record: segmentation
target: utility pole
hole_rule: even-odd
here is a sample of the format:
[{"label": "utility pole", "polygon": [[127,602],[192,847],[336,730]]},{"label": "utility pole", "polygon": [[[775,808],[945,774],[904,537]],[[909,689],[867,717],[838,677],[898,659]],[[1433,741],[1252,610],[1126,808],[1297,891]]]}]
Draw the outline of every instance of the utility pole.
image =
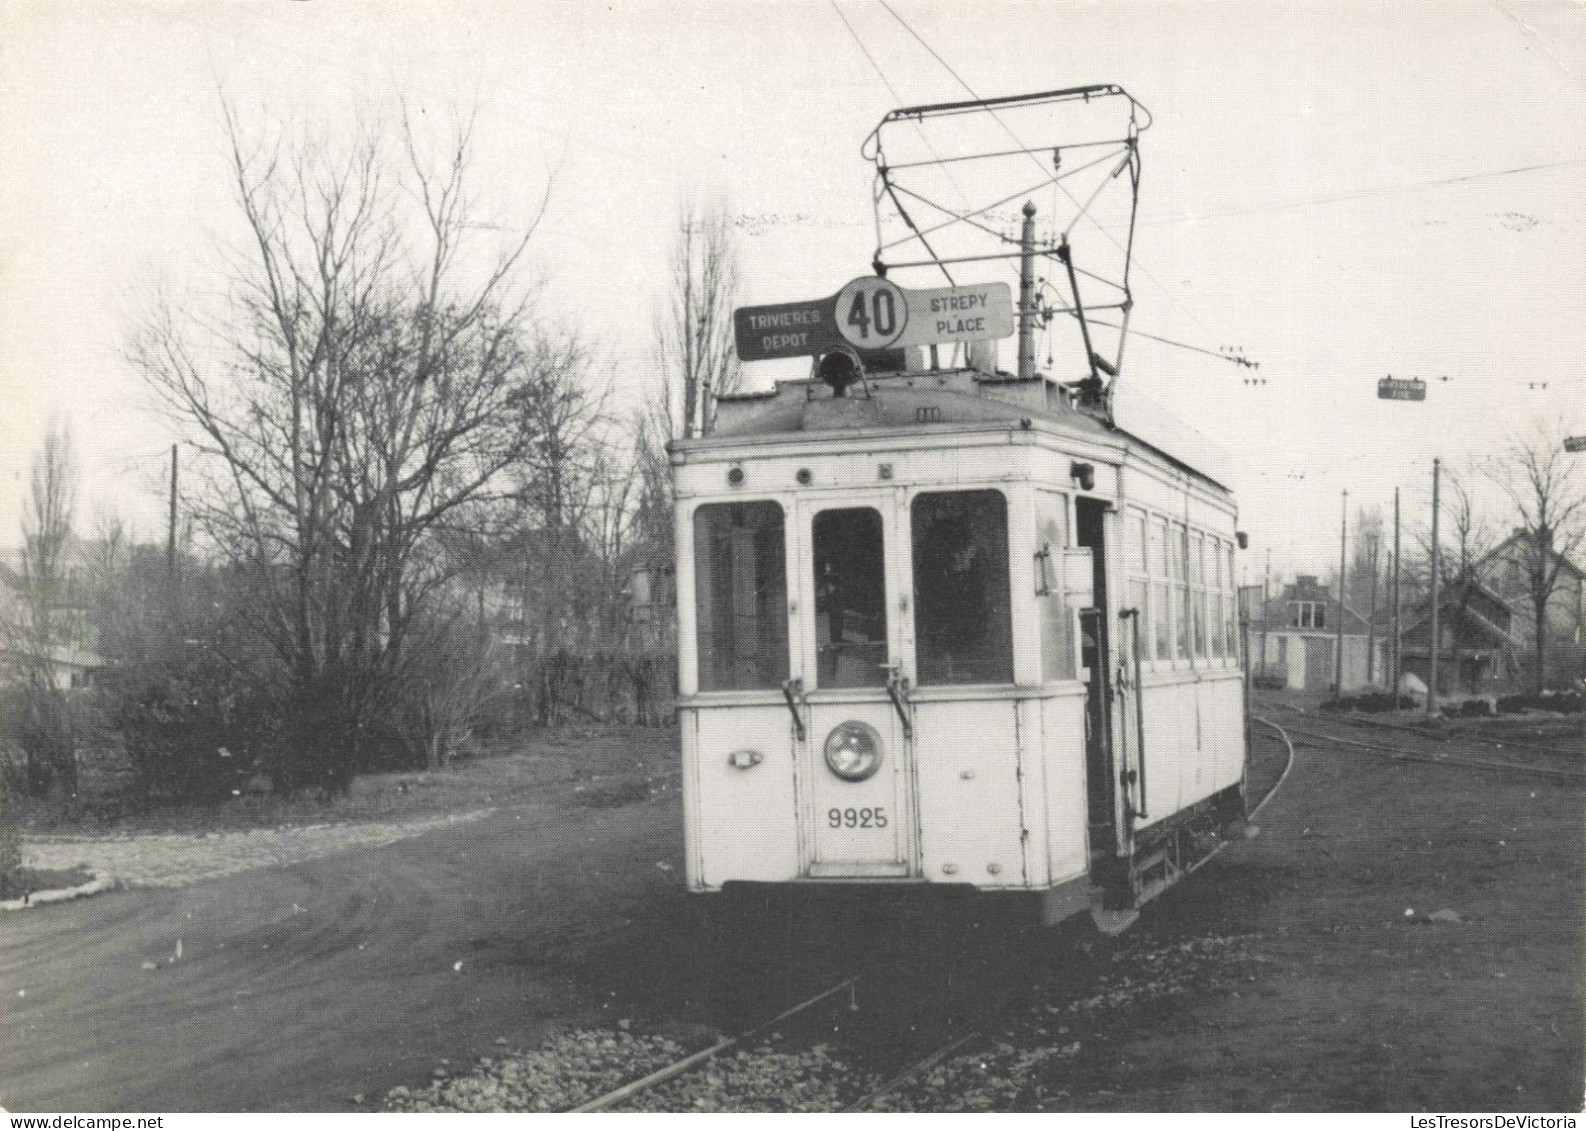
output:
[{"label": "utility pole", "polygon": [[1032,200],[1023,205],[1023,222],[1021,235],[1020,282],[1018,338],[1018,355],[1017,372],[1021,381],[1033,379],[1035,372],[1035,343],[1036,297],[1034,269],[1035,217],[1037,210]]},{"label": "utility pole", "polygon": [[171,451],[167,561],[167,570],[173,593],[176,579],[176,543],[178,480],[178,444],[172,444]]},{"label": "utility pole", "polygon": [[1439,587],[1440,556],[1439,551],[1439,500],[1440,460],[1435,457],[1433,466],[1431,573],[1430,589],[1431,597],[1431,609],[1429,657],[1429,677],[1426,700],[1426,713],[1429,718],[1436,715],[1435,701],[1438,683],[1438,655],[1440,650]]},{"label": "utility pole", "polygon": [[1268,621],[1269,583],[1271,550],[1269,545],[1266,549],[1263,577],[1261,612],[1261,656],[1262,676],[1266,675],[1268,636]]},{"label": "utility pole", "polygon": [[1346,488],[1342,493],[1340,556],[1340,570],[1338,584],[1338,604],[1336,632],[1335,679],[1335,698],[1341,698],[1343,694],[1343,678],[1344,608],[1346,569],[1347,523],[1347,503],[1348,493]]},{"label": "utility pole", "polygon": [[1396,486],[1394,500],[1394,536],[1392,590],[1393,609],[1392,676],[1392,693],[1397,697],[1399,682],[1402,672],[1401,631],[1401,603],[1400,496],[1400,489]]}]

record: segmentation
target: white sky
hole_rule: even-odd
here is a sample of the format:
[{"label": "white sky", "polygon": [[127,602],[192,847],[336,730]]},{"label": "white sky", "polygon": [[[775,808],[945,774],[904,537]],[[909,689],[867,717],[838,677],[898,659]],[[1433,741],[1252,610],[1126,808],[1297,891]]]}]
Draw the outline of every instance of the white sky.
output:
[{"label": "white sky", "polygon": [[[1425,520],[1433,455],[1457,465],[1491,452],[1510,431],[1541,419],[1576,435],[1586,428],[1586,10],[1580,3],[1240,4],[893,2],[895,10],[982,96],[1116,81],[1149,108],[1136,265],[1136,328],[1212,350],[1232,345],[1262,363],[1259,372],[1132,338],[1124,378],[1232,451],[1255,578],[1270,547],[1275,572],[1336,562],[1339,500],[1387,506],[1401,484],[1408,518]],[[479,187],[504,220],[526,215],[555,167],[551,209],[532,246],[547,305],[607,351],[624,394],[640,389],[679,201],[722,198],[743,216],[743,304],[820,298],[867,270],[871,255],[870,170],[857,148],[894,100],[829,3],[596,5],[584,3],[50,3],[8,0],[0,17],[0,543],[14,540],[30,454],[52,412],[69,414],[84,467],[81,513],[116,509],[146,538],[162,535],[160,488],[171,432],[148,414],[121,345],[157,285],[195,286],[235,221],[225,175],[217,85],[251,124],[328,126],[391,113],[398,91],[433,114],[479,104]],[[960,84],[882,6],[843,0],[840,7],[905,104],[965,98]],[[1436,378],[1426,404],[1377,402],[1374,382],[1386,373]],[[750,368],[751,383],[788,373]]]}]

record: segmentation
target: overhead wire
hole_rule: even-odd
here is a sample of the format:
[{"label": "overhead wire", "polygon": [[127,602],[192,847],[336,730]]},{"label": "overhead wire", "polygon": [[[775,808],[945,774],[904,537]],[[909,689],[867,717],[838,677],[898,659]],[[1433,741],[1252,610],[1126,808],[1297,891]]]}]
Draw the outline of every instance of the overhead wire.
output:
[{"label": "overhead wire", "polygon": [[[885,0],[879,0],[881,5],[953,78],[973,99],[981,100],[982,96],[970,86],[944,58]],[[1141,273],[1175,306],[1211,338],[1217,336],[1206,325],[1142,264],[1137,266]],[[1024,142],[992,108],[992,117],[1029,158],[1045,171],[1045,167]],[[1113,234],[1091,217],[1087,217],[1095,228],[1127,256],[1128,252]],[[1063,186],[1059,185],[1063,192],[1076,207],[1080,207],[1078,200]]]},{"label": "overhead wire", "polygon": [[[903,100],[842,10],[834,0],[829,0],[832,8],[888,91],[895,103],[902,104]],[[957,285],[951,273],[938,257],[896,196],[890,183],[884,180],[885,187],[906,224],[930,253],[950,285]],[[967,195],[948,169],[919,124],[915,122],[915,128],[927,150],[967,206],[970,202]]]},{"label": "overhead wire", "polygon": [[1140,225],[1157,226],[1242,216],[1269,212],[1323,206],[1376,197],[1402,195],[1455,185],[1584,165],[1586,158],[1564,160],[1533,164],[1394,185],[1380,186],[1325,196],[1298,198],[1260,203],[1224,209],[1152,218],[1141,218]]}]

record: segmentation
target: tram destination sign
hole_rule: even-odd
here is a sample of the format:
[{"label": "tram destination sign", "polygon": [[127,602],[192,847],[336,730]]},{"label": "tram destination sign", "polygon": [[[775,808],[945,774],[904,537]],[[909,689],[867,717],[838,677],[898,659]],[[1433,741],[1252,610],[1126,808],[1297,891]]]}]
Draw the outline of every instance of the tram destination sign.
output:
[{"label": "tram destination sign", "polygon": [[813,301],[740,308],[734,311],[735,344],[740,361],[755,361],[821,354],[847,346],[861,350],[891,349],[922,345],[988,340],[1012,336],[1015,326],[1010,285],[1004,282],[923,290],[907,290],[877,275],[853,280],[834,296]]},{"label": "tram destination sign", "polygon": [[1426,397],[1426,384],[1418,378],[1402,379],[1383,377],[1378,384],[1378,398],[1386,400],[1415,401],[1424,401]]}]

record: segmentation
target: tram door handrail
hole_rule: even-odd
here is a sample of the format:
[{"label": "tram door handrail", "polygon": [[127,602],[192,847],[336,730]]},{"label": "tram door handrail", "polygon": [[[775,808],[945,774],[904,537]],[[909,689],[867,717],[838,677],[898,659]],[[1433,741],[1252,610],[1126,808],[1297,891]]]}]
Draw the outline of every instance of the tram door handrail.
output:
[{"label": "tram door handrail", "polygon": [[791,714],[797,741],[801,743],[806,740],[806,727],[800,711],[800,705],[803,701],[803,680],[796,677],[783,682],[782,689],[786,704]]},{"label": "tram door handrail", "polygon": [[1143,819],[1148,818],[1146,761],[1143,722],[1143,697],[1140,613],[1138,608],[1120,609],[1119,619],[1130,621],[1131,648],[1133,664],[1133,692],[1135,720],[1135,741],[1139,791],[1139,808],[1131,816]]},{"label": "tram door handrail", "polygon": [[879,665],[887,674],[886,690],[900,722],[900,726],[905,740],[913,741],[913,726],[908,706],[909,680],[901,675],[901,665],[895,662]]}]

